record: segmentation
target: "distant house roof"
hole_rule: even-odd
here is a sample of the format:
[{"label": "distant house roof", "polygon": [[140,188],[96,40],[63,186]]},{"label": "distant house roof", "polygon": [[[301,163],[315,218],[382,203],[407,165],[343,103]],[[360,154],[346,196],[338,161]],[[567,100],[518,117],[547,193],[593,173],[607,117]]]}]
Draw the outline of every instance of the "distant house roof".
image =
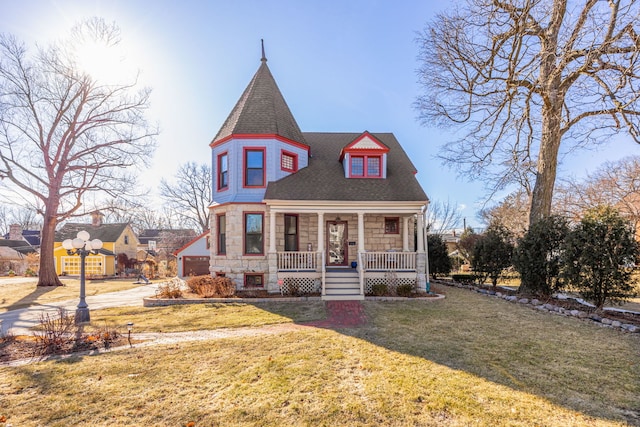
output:
[{"label": "distant house roof", "polygon": [[0,260],[8,261],[11,260],[20,260],[24,259],[24,254],[20,252],[19,252],[13,248],[8,246],[0,246]]},{"label": "distant house roof", "polygon": [[18,252],[25,255],[31,253],[36,252],[36,250],[28,241],[24,240],[16,240],[0,239],[0,247],[9,247]]},{"label": "distant house roof", "polygon": [[[40,245],[40,238],[41,234],[40,230],[22,230],[21,233],[22,237],[29,242],[30,245],[34,247],[39,247]],[[3,237],[5,238],[3,239],[9,239],[10,235],[7,232]]]},{"label": "distant house roof", "polygon": [[144,229],[138,236],[141,245],[147,245],[149,241],[161,242],[163,238],[167,236],[191,238],[196,236],[196,232],[191,229]]},{"label": "distant house roof", "polygon": [[176,255],[187,248],[192,245],[200,239],[209,235],[210,234],[210,230],[208,230],[193,238],[192,240],[185,244],[180,248],[174,251],[173,254]]},{"label": "distant house roof", "polygon": [[86,230],[90,235],[91,239],[98,239],[104,242],[115,242],[122,234],[129,225],[128,223],[124,223],[102,224],[97,226],[85,223],[66,223],[61,229],[56,232],[55,237],[55,242],[61,242],[67,239],[72,239],[76,238],[79,231]]},{"label": "distant house roof", "polygon": [[305,145],[305,138],[279,89],[266,63],[267,61],[263,50],[262,62],[258,70],[213,140],[211,144],[232,136],[243,135],[276,135]]},{"label": "distant house roof", "polygon": [[339,158],[342,149],[362,135],[362,133],[333,133],[305,132],[304,136],[311,150],[308,166],[280,180],[268,183],[264,200],[312,200],[347,201],[427,201],[428,198],[415,176],[416,169],[404,150],[392,133],[370,133],[388,148],[386,179],[358,178],[347,178]]}]

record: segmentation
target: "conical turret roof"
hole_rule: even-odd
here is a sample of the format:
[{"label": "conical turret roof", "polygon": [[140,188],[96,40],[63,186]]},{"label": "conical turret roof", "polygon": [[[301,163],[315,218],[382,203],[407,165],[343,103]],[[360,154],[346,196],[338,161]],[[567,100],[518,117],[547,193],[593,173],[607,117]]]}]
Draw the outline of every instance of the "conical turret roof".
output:
[{"label": "conical turret roof", "polygon": [[304,137],[273,77],[267,65],[263,50],[261,65],[212,142],[215,142],[233,135],[277,135],[301,143],[306,144]]}]

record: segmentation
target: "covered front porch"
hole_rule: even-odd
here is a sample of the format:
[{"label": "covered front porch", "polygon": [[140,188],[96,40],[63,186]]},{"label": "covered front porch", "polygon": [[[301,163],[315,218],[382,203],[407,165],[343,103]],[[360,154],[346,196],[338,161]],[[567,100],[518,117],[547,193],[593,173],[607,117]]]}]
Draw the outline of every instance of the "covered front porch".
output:
[{"label": "covered front porch", "polygon": [[285,207],[269,206],[269,221],[268,255],[269,269],[267,288],[271,291],[293,294],[320,293],[324,299],[362,299],[383,287],[393,290],[399,286],[413,286],[419,292],[428,292],[426,268],[427,263],[424,239],[422,206],[362,206],[357,210],[346,207],[321,208],[315,207]]}]

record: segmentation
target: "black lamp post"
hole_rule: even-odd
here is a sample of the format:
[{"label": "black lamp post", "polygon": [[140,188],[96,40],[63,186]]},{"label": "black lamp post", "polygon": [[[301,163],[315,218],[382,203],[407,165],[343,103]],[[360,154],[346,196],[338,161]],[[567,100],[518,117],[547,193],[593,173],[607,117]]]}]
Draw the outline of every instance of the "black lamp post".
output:
[{"label": "black lamp post", "polygon": [[76,324],[84,323],[90,321],[90,314],[88,306],[85,300],[85,259],[87,255],[93,254],[97,254],[99,249],[102,248],[103,242],[98,239],[90,240],[90,234],[84,230],[77,233],[76,239],[67,239],[61,243],[69,255],[79,255],[81,260],[80,269],[80,300],[76,310],[75,319]]}]

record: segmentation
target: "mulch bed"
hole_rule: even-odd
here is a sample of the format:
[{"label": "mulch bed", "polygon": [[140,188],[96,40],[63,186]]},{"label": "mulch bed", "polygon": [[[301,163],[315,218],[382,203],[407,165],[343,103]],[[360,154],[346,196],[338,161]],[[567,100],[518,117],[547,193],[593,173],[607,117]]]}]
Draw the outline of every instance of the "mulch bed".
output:
[{"label": "mulch bed", "polygon": [[128,340],[126,336],[112,333],[112,336],[105,338],[94,335],[86,335],[79,339],[72,339],[59,345],[54,348],[45,348],[42,342],[36,336],[28,335],[13,336],[11,335],[0,337],[0,363],[21,359],[28,359],[39,360],[52,356],[83,352],[99,351],[128,344]]}]

